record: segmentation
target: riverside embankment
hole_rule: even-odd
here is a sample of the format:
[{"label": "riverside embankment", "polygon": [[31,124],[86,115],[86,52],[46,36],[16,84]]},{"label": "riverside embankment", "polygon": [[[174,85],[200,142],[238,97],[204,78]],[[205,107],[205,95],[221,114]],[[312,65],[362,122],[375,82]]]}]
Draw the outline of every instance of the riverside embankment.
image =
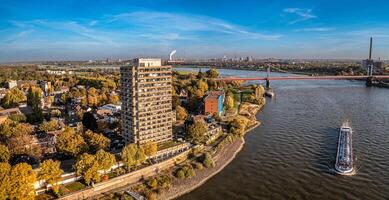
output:
[{"label": "riverside embankment", "polygon": [[[220,149],[216,149],[213,158],[215,166],[211,168],[206,168],[202,170],[196,170],[196,174],[194,177],[187,179],[180,179],[174,178],[172,185],[169,189],[161,192],[157,195],[157,199],[175,199],[194,190],[206,182],[225,168],[231,162],[232,162],[239,153],[243,148],[245,143],[244,137],[234,137],[235,139],[231,142],[226,144]],[[258,127],[261,123],[256,120],[255,116],[259,110],[260,111],[264,104],[258,105],[246,103],[243,108],[239,113],[245,113],[247,118],[249,119],[249,124],[245,131],[247,133]]]}]

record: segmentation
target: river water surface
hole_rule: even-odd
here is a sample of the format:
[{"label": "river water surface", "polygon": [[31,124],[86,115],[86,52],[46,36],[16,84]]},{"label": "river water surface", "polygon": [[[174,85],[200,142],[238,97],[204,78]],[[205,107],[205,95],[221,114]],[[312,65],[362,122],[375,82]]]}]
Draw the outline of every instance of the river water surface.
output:
[{"label": "river water surface", "polygon": [[[267,100],[267,104],[258,117],[263,124],[246,135],[246,145],[236,158],[223,170],[200,187],[190,193],[178,198],[182,200],[216,199],[226,200],[231,199],[370,199],[389,199],[389,89],[366,88],[363,82],[353,81],[343,81],[322,80],[318,81],[275,81],[271,83],[276,93],[276,98]],[[336,155],[339,126],[346,119],[350,120],[354,132],[353,137],[353,145],[356,158],[356,174],[352,176],[344,176],[338,175],[333,171]],[[232,70],[219,70],[223,76],[240,76],[244,77],[265,76],[263,72]],[[274,73],[273,76],[287,75]]]}]

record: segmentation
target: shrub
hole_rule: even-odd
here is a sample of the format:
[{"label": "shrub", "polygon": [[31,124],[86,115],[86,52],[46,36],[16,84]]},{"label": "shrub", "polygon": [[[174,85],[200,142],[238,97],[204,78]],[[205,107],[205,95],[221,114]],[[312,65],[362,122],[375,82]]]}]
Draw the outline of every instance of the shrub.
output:
[{"label": "shrub", "polygon": [[177,169],[176,176],[177,178],[181,179],[185,178],[185,172],[182,168],[178,170]]},{"label": "shrub", "polygon": [[211,157],[210,153],[205,153],[203,156],[203,162],[202,160],[203,165],[207,168],[214,167],[215,164],[214,163],[212,156]]},{"label": "shrub", "polygon": [[194,162],[196,163],[193,163],[193,167],[197,170],[202,170],[203,168],[203,164],[198,162]]}]

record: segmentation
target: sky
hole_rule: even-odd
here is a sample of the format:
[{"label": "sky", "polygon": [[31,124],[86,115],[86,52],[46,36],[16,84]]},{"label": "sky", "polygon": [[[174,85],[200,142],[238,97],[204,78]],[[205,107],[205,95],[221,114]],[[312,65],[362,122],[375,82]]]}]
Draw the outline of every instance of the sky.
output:
[{"label": "sky", "polygon": [[192,58],[237,57],[252,56],[256,58],[342,59],[362,59],[368,56],[369,36],[374,38],[373,58],[389,59],[389,2],[385,0],[274,0],[157,0],[59,0],[0,0],[0,62],[60,60],[80,60],[109,59],[140,57],[167,57],[172,50],[177,50],[177,58]]}]

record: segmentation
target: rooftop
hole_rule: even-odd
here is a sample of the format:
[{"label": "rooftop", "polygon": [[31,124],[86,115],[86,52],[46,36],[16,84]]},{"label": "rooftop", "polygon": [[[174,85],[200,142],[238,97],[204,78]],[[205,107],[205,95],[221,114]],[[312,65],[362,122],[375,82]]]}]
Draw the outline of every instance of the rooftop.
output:
[{"label": "rooftop", "polygon": [[208,92],[207,93],[207,97],[206,95],[205,100],[210,99],[218,99],[220,95],[221,96],[224,95],[224,91],[210,91]]}]

